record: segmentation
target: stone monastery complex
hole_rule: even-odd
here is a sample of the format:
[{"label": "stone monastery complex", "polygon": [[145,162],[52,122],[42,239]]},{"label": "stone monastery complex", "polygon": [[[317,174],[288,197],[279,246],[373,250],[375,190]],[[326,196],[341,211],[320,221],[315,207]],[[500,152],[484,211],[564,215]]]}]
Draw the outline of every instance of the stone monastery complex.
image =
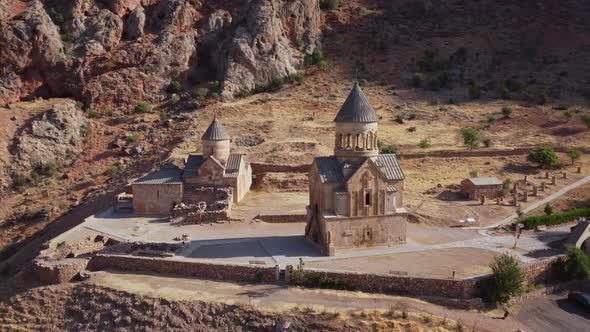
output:
[{"label": "stone monastery complex", "polygon": [[[379,118],[356,82],[348,97],[335,118],[336,131],[334,156],[315,157],[309,176],[310,203],[307,209],[307,223],[304,236],[317,246],[324,255],[335,255],[337,250],[398,244],[406,242],[406,210],[402,207],[404,175],[395,154],[380,154],[377,144],[377,132]],[[230,154],[231,137],[215,117],[202,137],[202,154],[190,154],[183,169],[173,166],[166,166],[132,183],[133,200],[132,207],[137,214],[173,214],[178,205],[196,207],[186,213],[209,213],[219,210],[230,211],[232,203],[238,203],[249,190],[252,183],[252,170],[244,154]]]}]

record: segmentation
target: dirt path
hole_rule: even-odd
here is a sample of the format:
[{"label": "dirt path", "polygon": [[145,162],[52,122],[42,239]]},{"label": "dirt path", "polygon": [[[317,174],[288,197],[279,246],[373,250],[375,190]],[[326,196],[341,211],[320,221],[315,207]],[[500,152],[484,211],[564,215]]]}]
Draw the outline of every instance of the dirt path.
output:
[{"label": "dirt path", "polygon": [[349,312],[360,310],[388,310],[393,309],[416,313],[427,313],[461,322],[469,331],[475,326],[475,331],[514,331],[525,326],[513,319],[503,320],[496,319],[494,314],[485,314],[472,311],[455,310],[416,299],[394,296],[356,292],[321,289],[307,289],[274,285],[252,285],[220,282],[201,280],[179,276],[156,274],[140,274],[120,273],[111,271],[98,273],[89,280],[91,284],[146,296],[162,298],[172,301],[191,300],[211,301],[232,304],[251,304],[260,309],[272,311],[282,311],[294,308],[306,307],[321,311]]}]

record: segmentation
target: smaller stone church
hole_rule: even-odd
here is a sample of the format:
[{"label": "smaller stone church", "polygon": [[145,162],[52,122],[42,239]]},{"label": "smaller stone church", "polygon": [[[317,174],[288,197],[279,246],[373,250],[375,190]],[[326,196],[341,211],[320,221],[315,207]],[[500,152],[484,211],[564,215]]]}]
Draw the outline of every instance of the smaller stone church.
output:
[{"label": "smaller stone church", "polygon": [[230,150],[231,138],[218,119],[214,118],[202,137],[202,154],[190,154],[183,169],[172,165],[165,165],[159,170],[151,173],[131,183],[132,192],[131,197],[134,212],[140,214],[151,214],[170,215],[175,206],[180,205],[186,210],[193,206],[203,212],[218,210],[229,210],[232,204],[240,201],[250,189],[252,182],[252,169],[244,154],[232,154]]},{"label": "smaller stone church", "polygon": [[335,255],[338,250],[379,246],[387,246],[406,242],[406,224],[407,214],[403,206],[404,174],[395,154],[379,154],[377,131],[379,118],[359,86],[355,84],[348,97],[335,118],[335,141],[334,156],[315,157],[309,174],[310,192],[310,203],[308,207],[305,237],[317,245],[325,255]]}]

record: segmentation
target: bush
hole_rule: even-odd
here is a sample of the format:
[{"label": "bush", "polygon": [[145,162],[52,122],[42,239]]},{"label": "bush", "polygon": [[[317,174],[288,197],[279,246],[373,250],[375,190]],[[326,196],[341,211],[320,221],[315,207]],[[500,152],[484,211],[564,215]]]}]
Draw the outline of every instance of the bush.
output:
[{"label": "bush", "polygon": [[180,97],[178,95],[174,95],[168,100],[168,104],[171,105],[175,105],[180,101]]},{"label": "bush", "polygon": [[577,248],[573,248],[570,252],[564,264],[564,270],[568,277],[572,279],[590,279],[590,257],[585,255],[581,249]]},{"label": "bush", "polygon": [[503,117],[507,119],[508,118],[510,118],[513,112],[513,108],[509,106],[503,106],[501,110]]},{"label": "bush", "polygon": [[153,106],[149,103],[145,101],[140,101],[136,107],[135,108],[135,112],[138,113],[148,113],[152,112],[153,108]]},{"label": "bush", "polygon": [[565,111],[564,114],[565,119],[566,117],[566,122],[570,122],[568,121],[573,117],[573,113],[570,111]]},{"label": "bush", "polygon": [[388,145],[381,148],[381,152],[384,154],[393,154],[398,155],[400,154],[398,148],[392,145]]},{"label": "bush", "polygon": [[295,44],[296,48],[300,49],[301,47],[302,49],[303,44],[303,40],[301,38],[297,38],[295,41]]},{"label": "bush", "polygon": [[461,134],[465,145],[468,146],[470,150],[478,146],[479,145],[480,135],[479,131],[473,128],[462,128],[460,131]]},{"label": "bush", "polygon": [[395,117],[394,121],[400,124],[403,124],[405,119],[405,116],[402,114],[400,114]]},{"label": "bush", "polygon": [[220,82],[216,80],[214,81],[212,81],[208,82],[208,86],[211,91],[218,91],[220,88]]},{"label": "bush", "polygon": [[590,216],[590,208],[583,208],[581,209],[576,209],[560,213],[554,213],[550,215],[533,216],[520,220],[519,219],[519,223],[523,223],[526,229],[534,229],[538,226],[543,225],[551,226],[569,222],[577,219],[583,217]]},{"label": "bush", "polygon": [[420,141],[419,146],[422,149],[426,149],[431,147],[431,143],[430,139],[426,138],[425,138]]},{"label": "bush", "polygon": [[553,214],[553,209],[550,204],[547,204],[544,208],[544,212],[546,215],[550,215]]},{"label": "bush", "polygon": [[413,112],[409,114],[408,119],[409,120],[413,120],[417,118],[417,114],[414,112]]},{"label": "bush", "polygon": [[518,92],[522,90],[523,89],[523,85],[520,81],[513,79],[507,79],[509,80],[505,80],[504,85],[510,92]]},{"label": "bush", "polygon": [[289,275],[292,283],[296,285],[303,285],[305,284],[306,278],[304,268],[305,265],[302,258],[299,258],[299,262],[295,269],[294,270],[291,266],[291,270],[289,271]]},{"label": "bush", "polygon": [[288,82],[291,83],[299,82],[303,81],[304,77],[305,77],[304,73],[300,72],[296,72],[296,73],[289,74],[287,78]]},{"label": "bush", "polygon": [[316,48],[317,49],[314,49],[311,55],[311,60],[312,64],[317,64],[319,65],[323,60],[324,62],[324,55],[322,51],[320,49]]},{"label": "bush", "polygon": [[141,138],[140,134],[138,133],[133,133],[133,134],[125,139],[127,145],[132,144],[138,142]]},{"label": "bush", "polygon": [[17,189],[23,187],[28,181],[26,177],[22,176],[15,176],[12,181],[12,183],[13,187]]},{"label": "bush", "polygon": [[270,82],[269,89],[272,91],[276,91],[280,89],[284,86],[284,79],[280,77],[276,77]]},{"label": "bush", "polygon": [[590,114],[585,114],[580,117],[582,122],[586,125],[587,129],[590,129]]},{"label": "bush", "polygon": [[328,69],[329,65],[328,64],[325,60],[323,60],[318,63],[318,67],[322,70],[324,70]]},{"label": "bush", "polygon": [[241,98],[243,98],[249,96],[251,94],[250,91],[244,88],[240,88],[240,90],[236,93],[236,97]]},{"label": "bush", "polygon": [[540,147],[542,148],[537,148],[530,152],[527,158],[529,161],[537,164],[541,167],[547,167],[557,165],[559,161],[558,157],[553,149],[549,147]]},{"label": "bush", "polygon": [[501,194],[502,197],[506,196],[510,191],[511,185],[512,185],[512,181],[508,178],[504,180],[503,183]]},{"label": "bush", "polygon": [[75,41],[75,39],[76,39],[72,33],[65,32],[67,33],[62,33],[60,36],[62,40],[62,41],[71,43]]},{"label": "bush", "polygon": [[496,122],[496,117],[494,116],[489,116],[487,120],[487,122],[491,124]]},{"label": "bush", "polygon": [[502,255],[496,256],[490,266],[493,272],[492,277],[483,287],[484,298],[489,302],[494,302],[507,303],[511,297],[522,293],[523,289],[523,274],[517,260],[512,256],[503,253]]},{"label": "bush", "polygon": [[320,3],[320,8],[324,10],[332,10],[337,9],[340,5],[340,0],[321,0]]},{"label": "bush", "polygon": [[487,138],[489,139],[484,139],[482,142],[485,148],[487,148],[491,147],[492,143],[491,139]]},{"label": "bush", "polygon": [[410,127],[406,130],[409,132],[414,132],[418,129],[414,126]]},{"label": "bush", "polygon": [[206,88],[197,88],[195,91],[196,98],[201,102],[205,101],[209,93],[209,90]]},{"label": "bush", "polygon": [[107,176],[111,177],[115,175],[120,172],[120,167],[118,163],[116,163],[109,166],[109,168],[103,173]]},{"label": "bush", "polygon": [[510,96],[509,91],[504,85],[499,88],[498,92],[501,98],[507,100],[505,99],[510,99]]},{"label": "bush", "polygon": [[107,62],[103,64],[103,68],[110,71],[114,70],[118,67],[117,66],[115,63],[111,62]]},{"label": "bush", "polygon": [[418,88],[423,86],[424,82],[424,76],[420,73],[415,73],[412,80],[412,84],[413,86]]},{"label": "bush", "polygon": [[92,118],[98,117],[97,116],[97,111],[94,109],[88,109],[86,113],[87,117]]},{"label": "bush", "polygon": [[168,92],[171,93],[178,93],[182,91],[182,86],[180,82],[175,80],[173,81],[171,81],[167,89]]}]

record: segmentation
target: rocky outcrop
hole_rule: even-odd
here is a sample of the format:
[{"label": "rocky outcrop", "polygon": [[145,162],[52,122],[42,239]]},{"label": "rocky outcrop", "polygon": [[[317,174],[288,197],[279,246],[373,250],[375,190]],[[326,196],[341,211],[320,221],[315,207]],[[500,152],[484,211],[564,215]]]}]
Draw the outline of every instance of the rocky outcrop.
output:
[{"label": "rocky outcrop", "polygon": [[[305,54],[317,46],[320,30],[320,14],[318,0],[255,0],[241,3],[179,0],[75,0],[66,2],[54,0],[34,0],[21,6],[24,13],[17,15],[7,14],[8,19],[0,25],[0,92],[0,103],[14,102],[23,97],[72,97],[84,101],[87,106],[99,108],[105,103],[112,108],[131,110],[139,100],[157,102],[167,98],[165,90],[171,80],[184,81],[186,85],[199,84],[199,80],[210,80],[216,76],[225,90],[224,95],[229,97],[241,88],[251,89],[256,84],[289,74],[300,68]],[[5,0],[0,0],[1,9],[6,7]]]},{"label": "rocky outcrop", "polygon": [[87,129],[87,120],[81,111],[77,109],[75,103],[70,101],[65,103],[54,105],[52,109],[42,113],[23,128],[21,134],[15,138],[13,156],[14,162],[12,166],[14,173],[26,175],[35,167],[52,163],[57,166],[68,165],[73,162],[82,149]]},{"label": "rocky outcrop", "polygon": [[320,29],[320,12],[318,0],[279,1],[271,0],[255,0],[250,6],[242,23],[236,29],[231,39],[221,46],[218,52],[224,55],[218,58],[219,77],[223,83],[223,97],[231,97],[242,88],[251,89],[258,83],[266,83],[277,77],[283,77],[295,72],[303,65],[305,53],[310,53],[318,45]]}]

